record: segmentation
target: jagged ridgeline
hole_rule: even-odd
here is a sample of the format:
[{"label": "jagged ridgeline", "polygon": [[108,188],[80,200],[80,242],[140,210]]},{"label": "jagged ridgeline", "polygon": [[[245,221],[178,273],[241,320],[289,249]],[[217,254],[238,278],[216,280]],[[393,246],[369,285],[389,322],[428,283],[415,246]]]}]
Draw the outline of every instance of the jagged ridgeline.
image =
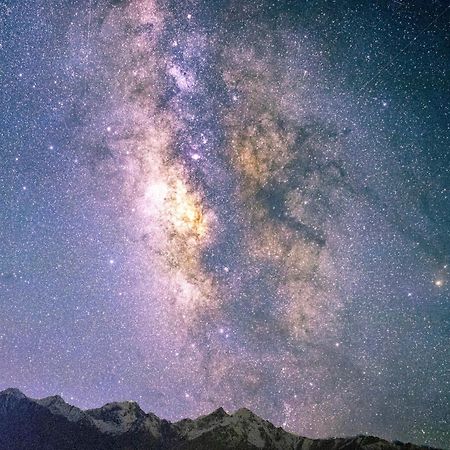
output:
[{"label": "jagged ridgeline", "polygon": [[416,450],[430,448],[396,442],[389,442],[379,438],[370,436],[360,436],[348,438],[313,439],[297,436],[275,426],[244,408],[228,415],[221,407],[210,414],[193,420],[187,419],[172,423],[151,413],[145,413],[136,402],[119,402],[109,403],[100,408],[88,410],[82,410],[68,404],[58,395],[41,399],[30,399],[17,389],[8,389],[0,393],[0,450],[9,450],[157,450],[232,450],[271,449],[276,450]]}]

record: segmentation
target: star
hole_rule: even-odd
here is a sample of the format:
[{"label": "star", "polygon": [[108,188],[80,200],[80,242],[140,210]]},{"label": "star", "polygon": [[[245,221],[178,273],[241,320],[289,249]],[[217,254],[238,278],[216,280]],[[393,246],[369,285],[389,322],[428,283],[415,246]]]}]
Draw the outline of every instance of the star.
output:
[{"label": "star", "polygon": [[49,0],[42,0],[37,11],[32,2],[15,2],[11,12],[0,19],[2,27],[2,101],[0,179],[2,188],[0,272],[3,388],[16,385],[32,397],[67,391],[77,406],[92,408],[123,398],[140,399],[141,407],[171,421],[199,415],[222,406],[231,411],[245,406],[276,424],[286,423],[293,432],[310,437],[368,434],[440,448],[446,445],[445,377],[448,362],[442,349],[447,329],[433,325],[442,323],[448,276],[448,119],[448,11],[434,1],[408,5],[407,13],[388,2],[337,2],[332,9],[326,0],[310,2],[218,1],[178,2],[143,0],[62,3],[59,9]]}]

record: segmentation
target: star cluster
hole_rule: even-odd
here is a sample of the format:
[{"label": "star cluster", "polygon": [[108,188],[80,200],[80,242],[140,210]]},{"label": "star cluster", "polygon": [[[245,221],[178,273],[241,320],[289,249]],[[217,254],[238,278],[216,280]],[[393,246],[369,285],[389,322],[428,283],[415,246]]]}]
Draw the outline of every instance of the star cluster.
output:
[{"label": "star cluster", "polygon": [[449,81],[449,6],[440,0],[419,6],[403,1],[266,1],[82,0],[70,1],[0,2],[1,121],[0,298],[0,387],[16,386],[35,397],[58,393],[80,407],[93,407],[111,400],[131,398],[160,416],[173,420],[206,413],[220,406],[230,411],[244,406],[288,430],[311,437],[365,433],[445,447],[449,438],[449,236]]}]

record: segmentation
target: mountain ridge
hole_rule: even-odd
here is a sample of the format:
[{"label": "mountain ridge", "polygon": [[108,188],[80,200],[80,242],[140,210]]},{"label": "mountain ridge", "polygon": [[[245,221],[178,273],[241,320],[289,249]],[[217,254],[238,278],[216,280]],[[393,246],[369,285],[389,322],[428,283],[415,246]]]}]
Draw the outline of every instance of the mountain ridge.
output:
[{"label": "mountain ridge", "polygon": [[267,449],[274,450],[420,450],[432,448],[408,443],[390,442],[377,437],[361,435],[347,438],[312,439],[296,435],[274,425],[258,416],[246,408],[241,408],[230,415],[221,407],[206,415],[193,419],[188,418],[173,422],[162,419],[150,412],[145,413],[135,401],[114,402],[108,403],[99,408],[83,410],[67,403],[58,395],[37,399],[29,398],[18,389],[10,388],[0,392],[0,450],[107,450],[224,450],[228,449],[245,450]]}]

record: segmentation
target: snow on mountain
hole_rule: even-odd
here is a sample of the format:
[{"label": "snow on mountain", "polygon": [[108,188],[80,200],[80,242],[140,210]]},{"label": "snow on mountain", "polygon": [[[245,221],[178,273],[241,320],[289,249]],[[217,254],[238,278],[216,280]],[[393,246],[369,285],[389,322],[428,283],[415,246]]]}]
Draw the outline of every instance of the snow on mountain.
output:
[{"label": "snow on mountain", "polygon": [[145,413],[136,402],[129,401],[109,403],[99,408],[84,411],[68,404],[59,396],[52,396],[37,400],[28,398],[17,389],[8,389],[0,393],[0,450],[44,449],[49,450],[154,450],[256,450],[260,449],[285,450],[423,450],[428,448],[397,442],[392,443],[376,437],[368,436],[358,436],[350,438],[310,439],[291,434],[256,415],[245,407],[229,415],[222,407],[195,420],[186,419],[173,423],[160,419],[152,413]]},{"label": "snow on mountain", "polygon": [[47,408],[52,414],[59,415],[66,417],[69,421],[73,422],[77,422],[83,419],[88,421],[88,419],[84,411],[74,406],[70,405],[63,400],[63,398],[57,395],[35,400],[36,403],[42,406]]},{"label": "snow on mountain", "polygon": [[275,450],[295,449],[300,438],[299,437],[274,426],[269,422],[260,418],[249,410],[245,408],[239,409],[234,414],[228,415],[221,407],[211,414],[200,417],[195,420],[186,419],[176,423],[174,425],[185,439],[191,441],[198,439],[202,435],[211,433],[222,434],[237,444],[245,442],[257,448],[271,448]]},{"label": "snow on mountain", "polygon": [[154,415],[150,413],[146,414],[135,401],[127,401],[125,402],[115,402],[106,404],[100,408],[87,410],[86,414],[90,416],[99,430],[105,433],[117,435],[125,433],[135,429],[144,429],[150,432],[156,438],[160,438],[160,420]]}]

